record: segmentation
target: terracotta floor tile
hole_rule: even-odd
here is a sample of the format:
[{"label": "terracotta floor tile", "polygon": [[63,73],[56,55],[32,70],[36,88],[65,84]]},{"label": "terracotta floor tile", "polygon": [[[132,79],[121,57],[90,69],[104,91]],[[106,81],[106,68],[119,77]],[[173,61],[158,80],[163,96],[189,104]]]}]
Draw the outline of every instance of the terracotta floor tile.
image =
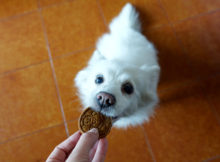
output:
[{"label": "terracotta floor tile", "polygon": [[67,122],[69,133],[69,135],[71,135],[77,131],[79,130],[78,127],[78,119],[75,119]]},{"label": "terracotta floor tile", "polygon": [[183,47],[187,54],[190,58],[190,62],[192,66],[192,71],[193,75],[196,75],[202,77],[206,77],[206,75],[210,75],[213,73],[218,73],[220,70],[220,54],[219,56],[220,50],[220,29],[219,31],[220,25],[220,19],[219,21],[220,12],[215,13],[200,17],[197,19],[193,19],[175,25],[175,29],[177,33],[177,35],[181,41],[183,45]]},{"label": "terracotta floor tile", "polygon": [[195,5],[199,13],[202,13],[215,10],[220,8],[220,1],[216,0],[209,1],[203,0],[197,0],[195,3]]},{"label": "terracotta floor tile", "polygon": [[204,80],[203,88],[204,90],[205,96],[209,99],[211,106],[212,104],[213,110],[216,114],[217,113],[216,115],[220,122],[220,99],[219,101],[220,95],[220,85],[219,87],[220,79],[220,75],[216,75],[212,77]]},{"label": "terracotta floor tile", "polygon": [[106,28],[98,8],[96,1],[92,0],[83,1],[79,0],[75,0],[70,2],[44,9],[42,11],[48,35],[48,37],[52,53],[53,56],[57,56],[90,47],[95,45],[96,40],[105,32]]},{"label": "terracotta floor tile", "polygon": [[[140,13],[140,17],[142,25],[142,29],[145,30],[149,29],[148,28],[160,26],[164,24],[167,24],[168,22],[164,13],[158,1],[152,1],[136,0],[133,0],[129,1],[131,3],[136,7],[138,12]],[[103,0],[99,0],[100,2],[101,8],[104,14],[104,16],[107,22],[108,25],[114,17],[118,15],[123,7],[128,1],[125,0],[121,0],[119,1],[115,0],[107,1]]]},{"label": "terracotta floor tile", "polygon": [[1,37],[0,42],[0,73],[6,72],[14,69],[17,68],[23,67],[28,65],[40,62],[40,61],[48,59],[48,57],[47,50],[45,45],[45,41],[42,28],[41,25],[41,21],[39,16],[38,13],[33,13],[28,15],[27,15],[8,21],[0,22],[0,33]]},{"label": "terracotta floor tile", "polygon": [[67,137],[65,131],[64,125],[63,124],[44,130],[13,140],[6,143],[0,144],[0,161],[5,162],[29,162],[33,161],[38,162],[45,162],[46,159],[53,150],[55,146],[62,142]]},{"label": "terracotta floor tile", "polygon": [[212,158],[214,159],[211,158],[210,160],[206,161],[203,162],[220,162],[220,155],[217,157]]},{"label": "terracotta floor tile", "polygon": [[109,146],[106,159],[106,162],[126,161],[127,162],[151,162],[152,160],[151,154],[149,152],[144,133],[140,126],[135,128],[130,128],[126,130],[121,129],[112,129],[109,136],[108,137]]},{"label": "terracotta floor tile", "polygon": [[145,126],[146,131],[153,151],[155,155],[156,160],[161,162],[192,161],[201,161],[220,154],[220,137],[219,139],[220,130],[219,123],[218,123],[204,94],[202,88],[203,84],[199,82],[195,82],[185,86],[179,87],[175,89],[165,92],[161,97],[161,103],[160,108],[158,108],[154,118],[147,124]]},{"label": "terracotta floor tile", "polygon": [[189,60],[190,58],[186,56],[183,52],[176,39],[175,36],[172,31],[171,27],[167,26],[165,26],[156,29],[148,30],[145,34],[149,40],[151,40],[154,44],[158,51],[158,55],[159,61],[161,68],[161,75],[159,85],[159,91],[170,88],[183,83],[191,78],[192,78],[191,69],[190,65],[189,64]]},{"label": "terracotta floor tile", "polygon": [[1,0],[0,11],[0,19],[3,18],[5,18],[9,16],[13,16],[17,14],[21,14],[25,12],[31,11],[37,9],[37,0],[18,0],[20,1],[16,0]]},{"label": "terracotta floor tile", "polygon": [[212,11],[216,9],[219,9],[220,5],[220,2],[217,0],[208,1],[204,0],[192,0],[188,1],[184,0],[160,0],[167,13],[170,20],[174,22],[177,21],[185,19],[205,12]]},{"label": "terracotta floor tile", "polygon": [[78,53],[68,56],[67,56],[60,58],[54,60],[54,64],[57,78],[61,96],[66,117],[67,120],[70,120],[78,118],[81,112],[82,107],[79,100],[75,86],[73,81],[76,75],[80,70],[86,66],[87,62],[92,54],[93,53],[93,49]]},{"label": "terracotta floor tile", "polygon": [[58,101],[55,87],[50,66],[49,63],[45,63],[26,69],[22,70],[0,77],[0,132],[0,142],[7,140],[14,137],[23,135],[30,132],[47,127],[51,126],[58,123],[62,122],[62,119]]},{"label": "terracotta floor tile", "polygon": [[49,5],[57,4],[61,2],[68,1],[66,0],[39,0],[39,3],[40,7],[51,6]]}]

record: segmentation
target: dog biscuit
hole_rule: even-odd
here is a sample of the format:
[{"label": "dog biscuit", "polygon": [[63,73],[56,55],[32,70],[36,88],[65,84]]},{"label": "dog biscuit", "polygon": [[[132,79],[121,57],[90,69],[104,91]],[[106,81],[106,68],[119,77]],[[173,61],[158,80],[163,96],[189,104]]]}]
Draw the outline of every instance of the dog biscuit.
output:
[{"label": "dog biscuit", "polygon": [[97,112],[91,109],[92,108],[88,108],[84,110],[81,115],[78,123],[79,129],[80,129],[82,133],[84,133],[88,131],[93,128],[97,128],[99,133],[99,138],[103,138],[108,135],[111,129],[112,125],[112,120],[111,118],[104,115],[99,112]]}]

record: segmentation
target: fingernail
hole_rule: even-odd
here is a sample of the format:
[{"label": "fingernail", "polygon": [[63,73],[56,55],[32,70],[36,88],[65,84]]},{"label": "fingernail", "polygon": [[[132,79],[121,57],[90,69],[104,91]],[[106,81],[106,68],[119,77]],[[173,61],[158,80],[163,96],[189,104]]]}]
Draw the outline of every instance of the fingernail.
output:
[{"label": "fingernail", "polygon": [[88,131],[96,134],[98,134],[98,129],[97,128],[93,128]]}]

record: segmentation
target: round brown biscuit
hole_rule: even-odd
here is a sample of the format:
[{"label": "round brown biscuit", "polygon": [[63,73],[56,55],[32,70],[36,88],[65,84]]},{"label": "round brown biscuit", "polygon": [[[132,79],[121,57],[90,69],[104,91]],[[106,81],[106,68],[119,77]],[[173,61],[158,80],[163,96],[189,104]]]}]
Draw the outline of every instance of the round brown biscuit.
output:
[{"label": "round brown biscuit", "polygon": [[111,129],[112,125],[112,120],[111,118],[104,115],[99,112],[97,112],[91,109],[92,108],[86,108],[82,113],[79,119],[78,126],[82,133],[84,133],[88,131],[93,128],[97,128],[99,133],[99,138],[102,138],[108,135]]}]

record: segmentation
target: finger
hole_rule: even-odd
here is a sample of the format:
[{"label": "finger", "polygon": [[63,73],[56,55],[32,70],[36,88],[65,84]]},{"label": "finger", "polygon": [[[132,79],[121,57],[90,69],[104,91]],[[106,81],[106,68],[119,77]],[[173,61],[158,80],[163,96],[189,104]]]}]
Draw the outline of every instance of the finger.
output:
[{"label": "finger", "polygon": [[95,145],[93,147],[90,151],[89,156],[91,158],[89,158],[91,162],[92,160],[93,159],[98,146],[99,141],[96,141]]},{"label": "finger", "polygon": [[104,162],[108,146],[108,143],[106,138],[102,138],[104,139],[100,139],[98,145],[97,149],[95,153],[95,155],[92,161],[93,162]]},{"label": "finger", "polygon": [[47,162],[49,162],[53,160],[62,161],[64,161],[73,148],[77,145],[76,144],[78,141],[81,135],[82,134],[78,131],[72,135],[64,141],[57,146],[55,148],[51,154],[49,156],[47,160]]},{"label": "finger", "polygon": [[83,134],[82,135],[79,140],[76,146],[75,147],[75,148],[69,156],[69,159],[73,159],[77,157],[81,157],[90,159],[89,158],[89,153],[92,148],[98,139],[98,130],[95,128],[94,128],[89,131]]}]

